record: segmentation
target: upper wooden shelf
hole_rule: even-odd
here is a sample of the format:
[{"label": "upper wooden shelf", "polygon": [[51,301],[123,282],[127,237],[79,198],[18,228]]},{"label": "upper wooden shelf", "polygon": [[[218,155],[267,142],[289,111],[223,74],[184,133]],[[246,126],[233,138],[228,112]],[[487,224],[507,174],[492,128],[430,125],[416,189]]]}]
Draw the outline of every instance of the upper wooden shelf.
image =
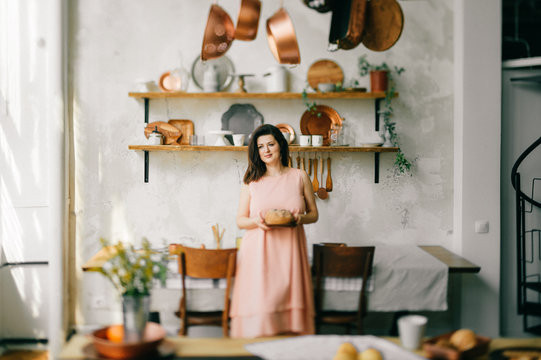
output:
[{"label": "upper wooden shelf", "polygon": [[[178,92],[130,92],[129,97],[155,99],[162,98],[239,98],[262,99],[302,99],[302,93],[293,93],[289,92],[281,93],[248,93],[226,92],[202,93]],[[385,98],[385,92],[363,92],[343,91],[345,92],[315,93],[307,93],[307,98],[322,99],[381,99]]]},{"label": "upper wooden shelf", "polygon": [[[180,145],[129,145],[129,150],[154,151],[247,151],[248,146],[202,146]],[[319,147],[307,146],[308,147],[292,145],[288,148],[291,153],[300,152],[376,152],[380,153],[385,152],[398,152],[398,147],[383,147],[379,146],[375,147],[361,147],[339,146],[323,146]]]}]

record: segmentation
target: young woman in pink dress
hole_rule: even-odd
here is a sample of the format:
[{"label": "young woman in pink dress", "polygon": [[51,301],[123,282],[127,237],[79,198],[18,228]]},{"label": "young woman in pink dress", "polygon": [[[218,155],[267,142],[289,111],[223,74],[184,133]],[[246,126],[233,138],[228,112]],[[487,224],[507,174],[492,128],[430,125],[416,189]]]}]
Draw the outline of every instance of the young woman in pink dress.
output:
[{"label": "young woman in pink dress", "polygon": [[[236,224],[242,229],[246,229],[238,255],[231,310],[231,336],[250,338],[283,334],[314,334],[314,309],[311,277],[306,240],[303,224],[315,223],[318,219],[318,212],[310,179],[305,171],[288,167],[289,149],[286,141],[279,129],[271,125],[266,124],[257,128],[252,134],[248,148],[249,163],[241,190]],[[296,224],[291,227],[271,227],[264,222],[264,215],[268,209],[288,209],[293,215]]]}]

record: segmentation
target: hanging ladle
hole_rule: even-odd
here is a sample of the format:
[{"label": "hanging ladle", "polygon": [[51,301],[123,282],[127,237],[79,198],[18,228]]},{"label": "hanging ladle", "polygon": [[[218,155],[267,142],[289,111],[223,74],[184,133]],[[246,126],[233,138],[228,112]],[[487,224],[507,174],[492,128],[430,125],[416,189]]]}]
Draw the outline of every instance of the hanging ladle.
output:
[{"label": "hanging ladle", "polygon": [[323,178],[324,168],[323,163],[323,159],[320,155],[319,161],[321,170],[321,187],[317,190],[317,194],[320,199],[324,199],[323,200],[328,198],[328,194],[326,189],[327,188],[323,187]]},{"label": "hanging ladle", "polygon": [[317,158],[315,158],[313,162],[314,166],[314,177],[312,183],[312,185],[314,193],[317,193],[319,188],[319,184],[317,176],[318,174],[318,167]]},{"label": "hanging ladle", "polygon": [[331,161],[330,154],[327,159],[327,173],[326,186],[326,190],[327,192],[331,192],[333,188],[331,173]]}]

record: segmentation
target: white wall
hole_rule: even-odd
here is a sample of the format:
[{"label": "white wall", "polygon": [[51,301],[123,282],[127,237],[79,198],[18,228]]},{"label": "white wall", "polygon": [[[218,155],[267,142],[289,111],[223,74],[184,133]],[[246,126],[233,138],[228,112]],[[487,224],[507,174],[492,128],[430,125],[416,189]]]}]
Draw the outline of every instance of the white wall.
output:
[{"label": "white wall", "polygon": [[[501,2],[492,0],[475,1],[455,0],[455,128],[455,159],[455,201],[454,205],[455,239],[453,243],[453,249],[482,268],[478,276],[463,276],[461,326],[482,330],[484,334],[496,337],[499,333],[500,230],[499,195],[500,155],[501,53],[501,41],[499,37],[501,26]],[[475,233],[475,221],[489,221],[489,233]]]},{"label": "white wall", "polygon": [[[135,80],[142,78],[157,80],[162,73],[179,65],[179,51],[183,54],[184,66],[188,68],[199,54],[203,32],[211,1],[166,0],[160,1],[80,1],[72,2],[70,55],[74,113],[77,235],[79,265],[99,249],[99,238],[103,236],[112,240],[139,240],[144,235],[157,245],[164,239],[174,243],[184,236],[193,236],[197,241],[212,245],[211,225],[217,223],[226,229],[225,244],[233,247],[236,233],[235,217],[241,180],[246,166],[246,153],[150,153],[150,183],[143,183],[143,153],[128,151],[128,145],[142,143],[143,103],[127,96],[135,87]],[[331,14],[321,14],[309,9],[300,1],[290,1],[286,5],[295,25],[301,52],[301,65],[291,69],[293,91],[299,91],[304,87],[308,67],[318,59],[329,58],[339,63],[344,71],[347,82],[357,77],[357,59],[365,53],[372,62],[384,61],[407,69],[398,80],[399,97],[394,103],[398,131],[405,154],[417,163],[412,176],[394,176],[391,167],[394,155],[383,154],[379,184],[374,184],[372,154],[333,154],[334,189],[327,201],[317,201],[321,215],[318,223],[307,227],[308,242],[338,240],[350,243],[434,244],[452,247],[453,233],[453,2],[400,1],[405,17],[404,31],[398,43],[388,51],[380,53],[369,51],[362,45],[353,50],[330,53],[326,51]],[[205,134],[210,130],[220,129],[222,115],[235,100],[168,100],[151,101],[150,121],[177,118],[194,120],[196,133]],[[264,70],[276,63],[268,48],[265,32],[265,20],[278,8],[276,3],[264,1],[258,36],[254,42],[235,42],[227,54],[233,61],[238,72],[257,74],[246,82],[248,91],[262,87]],[[114,300],[114,295],[106,282],[97,274],[79,274],[80,295],[78,312],[80,324],[107,323],[118,314],[118,302],[112,302],[104,309],[92,308],[92,294],[102,294]],[[335,108],[345,118],[358,142],[374,128],[373,101],[334,100],[322,102]],[[299,120],[306,107],[298,100],[249,100],[263,115],[266,123],[288,122],[299,132]],[[236,20],[239,1],[225,0],[219,3]],[[197,90],[192,84],[189,91]]]}]

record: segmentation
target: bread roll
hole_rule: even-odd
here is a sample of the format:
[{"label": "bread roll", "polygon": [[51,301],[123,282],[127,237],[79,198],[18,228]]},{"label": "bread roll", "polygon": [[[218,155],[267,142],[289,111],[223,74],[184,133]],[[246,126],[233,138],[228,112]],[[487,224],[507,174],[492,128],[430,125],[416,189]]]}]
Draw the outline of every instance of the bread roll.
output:
[{"label": "bread roll", "polygon": [[470,349],[476,346],[477,339],[475,334],[472,330],[468,329],[461,329],[454,332],[450,337],[449,341],[457,350],[464,351]]},{"label": "bread roll", "polygon": [[265,223],[268,225],[288,225],[294,222],[294,218],[290,211],[281,209],[272,209],[267,211],[264,217]]}]

